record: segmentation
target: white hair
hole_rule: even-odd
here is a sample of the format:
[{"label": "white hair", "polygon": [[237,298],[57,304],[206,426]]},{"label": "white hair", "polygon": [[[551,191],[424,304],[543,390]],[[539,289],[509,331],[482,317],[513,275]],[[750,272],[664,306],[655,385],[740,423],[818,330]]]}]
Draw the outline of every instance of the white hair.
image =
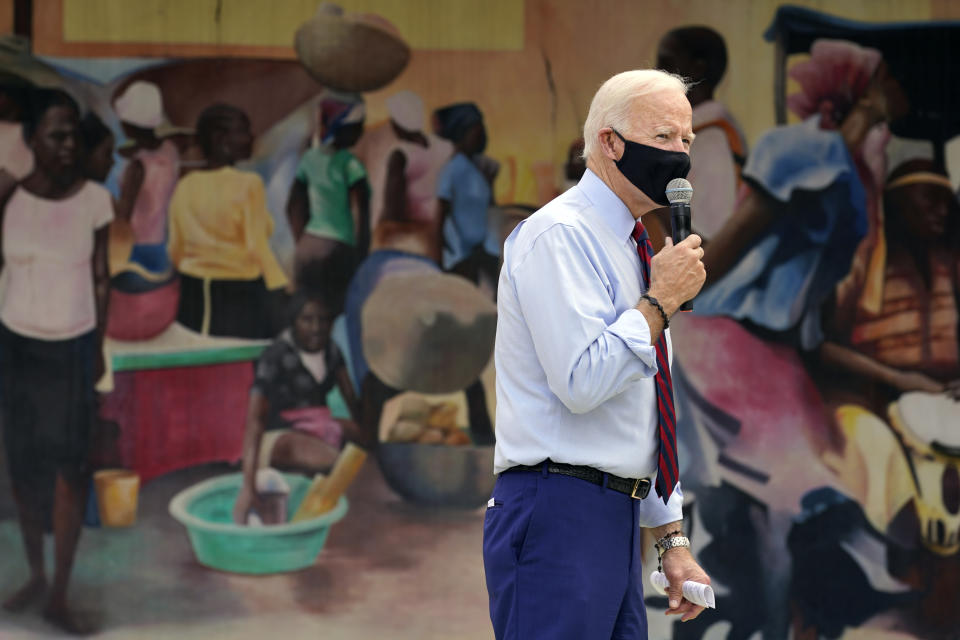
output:
[{"label": "white hair", "polygon": [[630,129],[629,119],[631,107],[636,99],[666,90],[678,90],[685,95],[690,85],[681,76],[654,69],[644,69],[622,72],[613,76],[604,82],[593,97],[583,130],[584,147],[583,156],[587,160],[596,148],[599,131],[606,127],[611,127],[622,133]]}]

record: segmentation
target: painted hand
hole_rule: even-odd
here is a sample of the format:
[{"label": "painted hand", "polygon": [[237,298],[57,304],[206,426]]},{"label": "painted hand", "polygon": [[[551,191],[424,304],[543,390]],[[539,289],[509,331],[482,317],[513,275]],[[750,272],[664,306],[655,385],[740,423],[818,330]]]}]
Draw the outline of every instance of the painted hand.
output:
[{"label": "painted hand", "polygon": [[251,510],[261,510],[261,498],[252,488],[245,486],[241,488],[234,506],[233,517],[235,523],[243,525],[247,524],[247,519]]},{"label": "painted hand", "polygon": [[900,372],[896,375],[895,382],[895,386],[902,391],[922,391],[930,393],[941,393],[947,390],[945,386],[936,380],[924,374],[917,372]]}]

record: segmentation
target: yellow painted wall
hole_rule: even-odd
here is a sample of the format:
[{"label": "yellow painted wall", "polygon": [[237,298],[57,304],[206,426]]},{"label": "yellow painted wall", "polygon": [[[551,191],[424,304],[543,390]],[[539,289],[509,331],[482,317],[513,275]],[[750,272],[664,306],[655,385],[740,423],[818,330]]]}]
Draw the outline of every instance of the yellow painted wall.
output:
[{"label": "yellow painted wall", "polygon": [[[383,100],[394,91],[403,88],[415,89],[430,106],[465,99],[475,99],[487,115],[491,155],[501,159],[515,157],[518,170],[514,201],[536,201],[537,193],[534,166],[546,162],[556,181],[570,141],[577,136],[594,90],[610,75],[626,69],[653,65],[657,43],[663,32],[680,25],[707,24],[722,34],[727,41],[729,57],[728,72],[717,94],[741,121],[750,142],[774,124],[773,46],[761,38],[782,1],[774,0],[599,0],[526,0],[526,45],[522,51],[496,53],[416,51],[407,70],[391,87],[369,95],[369,112],[372,120],[386,116]],[[932,19],[960,19],[960,2],[929,2],[925,0],[808,0],[791,3],[849,18],[866,21],[920,21]],[[508,176],[502,173],[498,184],[499,196],[507,196]],[[549,59],[555,93],[550,94],[545,61]]]},{"label": "yellow painted wall", "polygon": [[[319,3],[314,0],[129,0],[63,0],[63,37],[68,42],[91,42],[120,43],[139,42],[274,47],[291,45],[294,32],[299,25],[314,14]],[[391,20],[414,49],[461,49],[514,50],[523,49],[523,0],[418,0],[414,2],[400,2],[396,0],[345,0],[338,3],[347,10],[382,15]]]},{"label": "yellow painted wall", "polygon": [[[773,47],[761,38],[781,1],[775,0],[473,0],[343,0],[347,9],[380,13],[396,24],[415,49],[409,67],[391,86],[367,96],[370,122],[387,117],[383,100],[398,89],[415,89],[430,108],[462,100],[475,100],[486,114],[490,138],[489,153],[506,163],[497,186],[500,199],[535,202],[539,199],[535,173],[539,166],[546,181],[556,182],[569,142],[576,137],[594,91],[604,79],[619,71],[652,65],[658,40],[667,29],[686,24],[707,24],[725,36],[729,50],[729,68],[717,94],[742,122],[750,142],[774,124]],[[237,46],[265,47],[273,54],[292,57],[292,49],[286,49],[297,25],[314,11],[315,0],[161,0],[62,0],[65,43],[205,43],[217,51],[217,42],[235,54]],[[863,21],[960,19],[960,1],[945,0],[798,0],[795,4]],[[510,161],[515,164],[516,174],[511,180]]]}]

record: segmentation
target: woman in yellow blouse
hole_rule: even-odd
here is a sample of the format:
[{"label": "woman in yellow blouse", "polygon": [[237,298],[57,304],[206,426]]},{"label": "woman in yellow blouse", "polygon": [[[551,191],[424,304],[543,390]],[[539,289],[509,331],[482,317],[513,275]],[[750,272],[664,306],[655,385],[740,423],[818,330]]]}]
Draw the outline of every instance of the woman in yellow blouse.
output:
[{"label": "woman in yellow blouse", "polygon": [[178,183],[170,204],[168,252],[181,277],[181,295],[177,320],[185,326],[202,334],[251,338],[268,338],[276,334],[268,291],[280,291],[287,283],[287,279],[269,245],[274,222],[267,208],[264,184],[257,174],[235,169],[233,164],[250,156],[253,138],[248,117],[239,108],[217,103],[203,111],[196,126],[197,140],[207,161],[206,169],[193,171]]}]

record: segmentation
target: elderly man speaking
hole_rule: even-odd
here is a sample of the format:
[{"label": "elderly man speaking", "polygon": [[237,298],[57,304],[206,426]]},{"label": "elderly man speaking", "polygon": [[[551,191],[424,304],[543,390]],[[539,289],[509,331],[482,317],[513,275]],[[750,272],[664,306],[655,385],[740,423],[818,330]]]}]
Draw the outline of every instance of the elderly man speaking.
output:
[{"label": "elderly man speaking", "polygon": [[647,625],[642,593],[641,526],[651,528],[669,585],[669,613],[692,619],[703,610],[681,597],[682,581],[710,582],[692,556],[683,529],[669,358],[672,350],[667,329],[672,313],[699,292],[705,278],[700,237],[693,234],[675,246],[670,240],[654,255],[641,217],[667,203],[664,190],[671,179],[684,177],[689,169],[691,110],[683,79],[654,69],[623,72],[605,81],[594,97],[583,129],[587,170],[579,183],[522,222],[506,241],[499,287],[496,350],[497,403],[495,472],[499,475],[485,514],[483,552],[492,621],[497,639],[646,639]]}]

